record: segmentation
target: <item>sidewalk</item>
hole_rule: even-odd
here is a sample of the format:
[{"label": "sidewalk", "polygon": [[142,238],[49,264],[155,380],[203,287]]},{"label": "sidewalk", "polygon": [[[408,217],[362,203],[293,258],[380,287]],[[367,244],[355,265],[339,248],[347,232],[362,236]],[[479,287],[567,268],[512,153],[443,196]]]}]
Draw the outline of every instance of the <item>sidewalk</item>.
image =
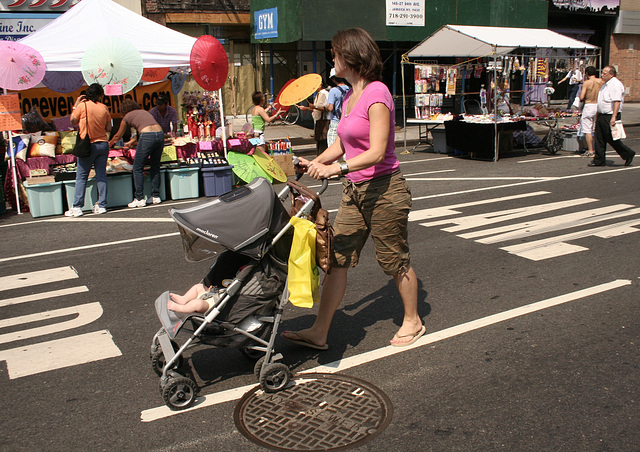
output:
[{"label": "sidewalk", "polygon": [[[294,148],[294,152],[302,155],[307,154],[315,154],[316,147],[316,143],[312,136],[313,130],[309,128],[298,125],[267,125],[265,132],[266,140],[271,140],[290,139]],[[622,118],[626,128],[640,126],[640,103],[625,103],[623,106]],[[406,134],[407,146],[409,149],[419,142],[419,127],[416,125],[407,126]],[[395,136],[396,148],[400,151],[404,150],[404,131],[401,123],[397,123]],[[240,130],[246,121],[245,116],[238,116],[233,119],[233,126],[234,130]],[[537,134],[544,135],[548,129],[544,126],[537,125],[534,121],[531,124]],[[573,124],[579,119],[577,117],[561,118],[560,125]]]}]

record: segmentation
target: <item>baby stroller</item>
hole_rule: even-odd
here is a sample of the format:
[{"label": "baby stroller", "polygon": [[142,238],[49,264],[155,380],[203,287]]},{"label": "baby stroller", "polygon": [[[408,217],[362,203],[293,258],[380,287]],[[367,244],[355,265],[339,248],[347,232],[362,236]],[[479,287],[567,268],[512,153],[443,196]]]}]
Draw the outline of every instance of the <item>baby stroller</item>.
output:
[{"label": "baby stroller", "polygon": [[[194,379],[180,372],[184,354],[188,347],[199,343],[219,347],[238,348],[248,357],[256,361],[254,372],[264,392],[276,392],[287,387],[291,379],[290,369],[280,361],[283,355],[274,353],[274,345],[284,306],[288,300],[287,279],[287,263],[293,235],[289,214],[283,204],[291,191],[288,185],[277,196],[270,182],[262,178],[256,178],[250,183],[212,200],[187,209],[171,209],[170,213],[179,228],[187,260],[194,262],[217,257],[203,281],[205,286],[214,286],[207,296],[214,298],[206,314],[194,313],[184,314],[168,310],[169,291],[156,298],[155,307],[162,326],[154,336],[151,347],[152,368],[160,377],[160,387],[164,402],[172,410],[186,409],[194,403],[198,390]],[[303,218],[309,215],[315,202],[309,198],[296,215]],[[176,337],[181,330],[190,331],[191,335],[182,346],[177,346]],[[325,179],[318,195],[329,185]]]}]

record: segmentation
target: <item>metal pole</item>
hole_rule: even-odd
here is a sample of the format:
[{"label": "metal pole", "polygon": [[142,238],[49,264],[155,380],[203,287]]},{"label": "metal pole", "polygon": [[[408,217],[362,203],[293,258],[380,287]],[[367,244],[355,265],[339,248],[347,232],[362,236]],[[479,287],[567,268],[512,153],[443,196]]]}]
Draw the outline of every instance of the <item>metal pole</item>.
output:
[{"label": "metal pole", "polygon": [[270,44],[270,90],[272,98],[274,97],[274,67],[273,48],[273,44]]},{"label": "metal pole", "polygon": [[222,88],[219,88],[218,92],[219,100],[219,108],[221,117],[222,135],[224,154],[225,158],[227,158],[227,147],[226,126],[224,112],[222,96]]},{"label": "metal pole", "polygon": [[498,154],[498,139],[497,116],[497,92],[498,88],[497,71],[497,61],[496,57],[497,47],[494,47],[494,66],[493,70],[494,76],[494,91],[493,96],[494,100],[493,104],[494,120],[494,162],[497,162],[499,157]]},{"label": "metal pole", "polygon": [[402,88],[403,110],[403,118],[404,140],[404,152],[407,153],[407,133],[406,126],[407,128],[406,111],[405,85],[404,68],[405,64],[404,59],[401,63],[401,68]]}]

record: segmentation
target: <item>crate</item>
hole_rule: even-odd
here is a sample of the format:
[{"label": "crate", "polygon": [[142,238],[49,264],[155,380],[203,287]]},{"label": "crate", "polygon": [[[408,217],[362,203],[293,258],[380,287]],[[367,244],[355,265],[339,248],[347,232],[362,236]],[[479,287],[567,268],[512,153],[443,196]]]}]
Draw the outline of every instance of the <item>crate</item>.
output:
[{"label": "crate", "polygon": [[293,164],[293,154],[282,154],[280,155],[275,155],[271,156],[277,164],[281,167],[287,177],[295,175],[295,170]]},{"label": "crate", "polygon": [[167,169],[167,175],[170,197],[173,200],[199,197],[199,168],[188,168]]},{"label": "crate", "polygon": [[208,197],[213,196],[220,196],[232,190],[233,184],[233,174],[232,170],[233,166],[229,165],[230,166],[201,168],[202,181],[204,193],[204,195]]},{"label": "crate", "polygon": [[[97,184],[95,178],[91,178],[87,180],[85,192],[84,204],[81,208],[81,210],[86,211],[92,210],[93,206],[98,200],[98,195]],[[65,180],[59,183],[64,184],[64,189],[66,193],[66,199],[68,208],[72,207],[74,202],[76,182],[75,180]]]},{"label": "crate", "polygon": [[563,140],[562,149],[565,151],[574,152],[579,151],[580,145],[577,139],[577,132],[562,131],[561,133]]},{"label": "crate", "polygon": [[107,179],[108,184],[107,197],[107,208],[122,206],[126,205],[133,200],[133,184],[132,173],[122,173],[108,174]]},{"label": "crate", "polygon": [[[165,201],[167,197],[166,194],[166,176],[167,170],[161,169],[160,172],[160,179],[159,196],[162,201]],[[144,177],[144,194],[147,198],[151,198],[152,194],[152,180],[148,173],[145,170]]]},{"label": "crate", "polygon": [[27,180],[24,185],[28,198],[30,212],[34,218],[37,217],[63,214],[63,192],[64,190],[62,182],[45,183],[36,185],[30,185]]}]

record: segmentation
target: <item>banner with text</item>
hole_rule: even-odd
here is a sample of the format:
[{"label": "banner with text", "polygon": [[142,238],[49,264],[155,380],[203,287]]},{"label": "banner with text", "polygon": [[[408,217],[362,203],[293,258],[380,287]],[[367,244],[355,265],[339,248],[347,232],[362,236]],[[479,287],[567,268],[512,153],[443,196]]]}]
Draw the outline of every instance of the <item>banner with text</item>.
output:
[{"label": "banner with text", "polygon": [[425,26],[425,0],[386,0],[386,26]]}]

